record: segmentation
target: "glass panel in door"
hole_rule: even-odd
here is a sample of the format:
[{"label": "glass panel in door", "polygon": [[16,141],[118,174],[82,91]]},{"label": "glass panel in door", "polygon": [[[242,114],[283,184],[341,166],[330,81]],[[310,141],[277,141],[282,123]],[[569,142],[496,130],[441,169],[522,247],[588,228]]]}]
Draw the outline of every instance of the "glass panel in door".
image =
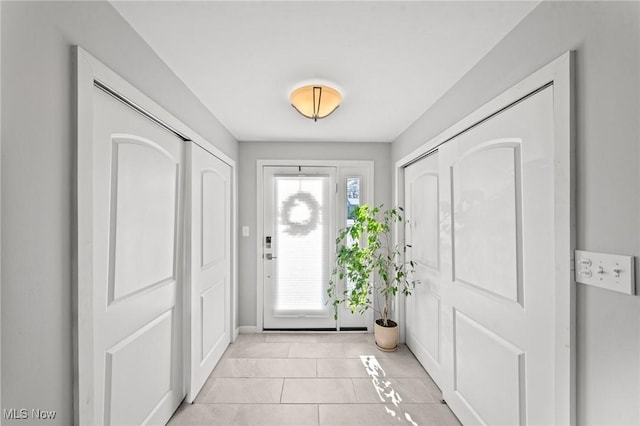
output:
[{"label": "glass panel in door", "polygon": [[265,207],[263,248],[264,252],[264,329],[327,329],[334,330],[336,326],[331,305],[327,303],[327,289],[334,250],[335,167],[301,167],[265,167]]},{"label": "glass panel in door", "polygon": [[[337,210],[341,213],[338,228],[345,228],[353,225],[355,221],[355,212],[356,208],[366,203],[370,203],[369,198],[364,190],[364,180],[362,170],[354,169],[343,171],[343,177],[340,181],[339,186],[341,193],[339,196],[339,202],[344,207]],[[362,314],[359,312],[352,312],[348,305],[342,303],[338,308],[338,324],[340,331],[365,331],[372,326],[373,310],[369,309]],[[337,283],[338,294],[342,294],[345,290],[349,292],[353,289],[353,283],[346,278]],[[354,242],[349,234],[347,237],[347,243],[351,244]]]}]

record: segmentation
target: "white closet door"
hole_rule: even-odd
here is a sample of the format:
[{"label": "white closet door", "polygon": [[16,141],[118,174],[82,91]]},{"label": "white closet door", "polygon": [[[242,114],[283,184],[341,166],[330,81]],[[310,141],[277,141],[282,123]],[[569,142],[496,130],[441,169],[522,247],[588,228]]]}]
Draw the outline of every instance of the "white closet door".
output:
[{"label": "white closet door", "polygon": [[98,88],[94,88],[93,120],[92,199],[93,243],[91,248],[93,269],[93,322],[79,327],[92,327],[93,347],[93,418],[87,423],[110,425],[165,424],[183,398],[182,329],[181,237],[183,141]]},{"label": "white closet door", "polygon": [[549,87],[525,99],[439,148],[441,203],[448,208],[447,225],[441,228],[446,246],[441,250],[442,282],[442,312],[444,325],[443,360],[449,381],[443,388],[444,398],[464,424],[515,425],[548,425],[554,423],[555,302],[554,275],[554,229],[553,88]]},{"label": "white closet door", "polygon": [[187,264],[189,281],[190,314],[190,345],[191,349],[190,370],[190,384],[187,399],[189,403],[193,401],[230,342],[231,330],[230,320],[231,234],[231,171],[230,166],[192,142],[187,142],[187,159],[190,166],[190,172],[187,177],[187,202],[190,210],[188,224]]},{"label": "white closet door", "polygon": [[405,214],[408,221],[405,230],[406,242],[412,246],[409,252],[410,258],[416,262],[414,278],[419,281],[411,297],[406,299],[406,342],[437,384],[442,387],[442,361],[441,346],[442,342],[441,299],[440,233],[441,219],[447,217],[446,209],[442,213],[439,197],[439,158],[437,152],[410,165],[405,168]]}]

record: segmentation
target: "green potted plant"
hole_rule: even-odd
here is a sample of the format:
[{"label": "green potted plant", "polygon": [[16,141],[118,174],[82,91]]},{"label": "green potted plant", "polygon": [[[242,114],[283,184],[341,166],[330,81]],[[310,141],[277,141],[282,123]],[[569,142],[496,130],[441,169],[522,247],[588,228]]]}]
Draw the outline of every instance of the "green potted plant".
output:
[{"label": "green potted plant", "polygon": [[[390,318],[390,299],[400,293],[409,297],[417,282],[412,279],[415,268],[415,261],[404,259],[410,244],[393,244],[391,234],[393,225],[405,222],[404,212],[401,207],[384,210],[382,205],[374,208],[366,204],[355,208],[351,216],[353,223],[349,226],[340,230],[337,238],[336,262],[328,288],[328,295],[335,309],[334,316],[337,320],[339,305],[344,304],[353,312],[362,314],[371,308],[376,312],[378,317],[375,321],[374,328],[375,341],[379,349],[392,352],[397,349],[398,339],[398,323]],[[377,309],[373,302],[375,291],[383,303],[381,308]],[[345,290],[340,293],[336,286],[342,280],[346,281]]]}]

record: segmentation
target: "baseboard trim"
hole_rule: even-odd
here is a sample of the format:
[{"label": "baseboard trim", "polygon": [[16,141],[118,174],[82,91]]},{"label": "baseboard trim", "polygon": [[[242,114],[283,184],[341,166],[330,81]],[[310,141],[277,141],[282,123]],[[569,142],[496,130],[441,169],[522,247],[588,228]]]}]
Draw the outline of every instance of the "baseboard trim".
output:
[{"label": "baseboard trim", "polygon": [[253,334],[257,333],[257,327],[255,326],[239,326],[237,330],[236,331],[236,338],[238,334]]}]

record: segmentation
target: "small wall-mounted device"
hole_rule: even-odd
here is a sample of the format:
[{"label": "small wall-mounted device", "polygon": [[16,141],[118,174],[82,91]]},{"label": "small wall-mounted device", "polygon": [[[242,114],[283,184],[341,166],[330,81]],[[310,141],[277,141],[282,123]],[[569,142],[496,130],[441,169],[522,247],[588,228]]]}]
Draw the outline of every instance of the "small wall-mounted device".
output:
[{"label": "small wall-mounted device", "polygon": [[575,250],[575,274],[577,282],[595,286],[631,295],[635,295],[635,285],[634,256],[629,256],[590,252]]},{"label": "small wall-mounted device", "polygon": [[267,248],[271,248],[272,237],[270,236],[266,236],[265,239],[265,247]]}]

